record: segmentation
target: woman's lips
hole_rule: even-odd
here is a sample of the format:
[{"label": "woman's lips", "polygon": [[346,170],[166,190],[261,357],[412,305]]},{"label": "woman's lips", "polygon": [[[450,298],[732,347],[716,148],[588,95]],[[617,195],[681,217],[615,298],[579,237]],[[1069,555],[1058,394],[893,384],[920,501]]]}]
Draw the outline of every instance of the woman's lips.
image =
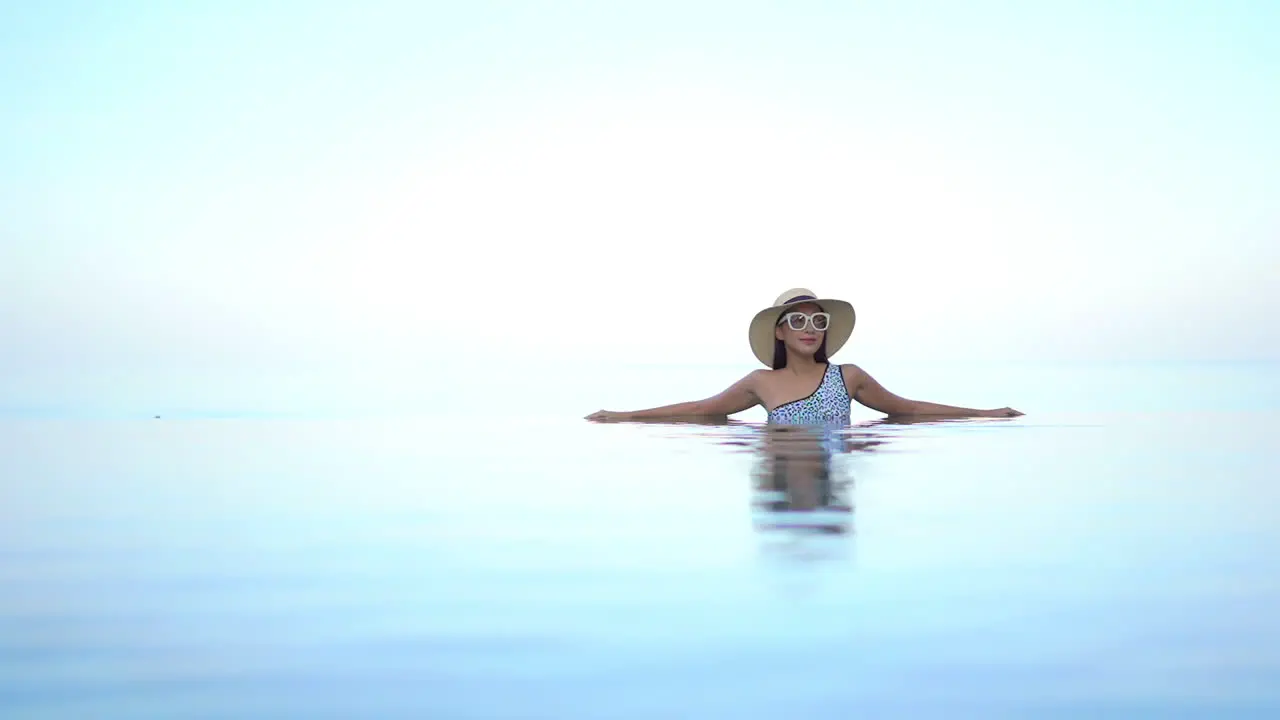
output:
[{"label": "woman's lips", "polygon": [[815,344],[818,342],[818,338],[811,338],[801,337],[799,342],[806,344]]}]

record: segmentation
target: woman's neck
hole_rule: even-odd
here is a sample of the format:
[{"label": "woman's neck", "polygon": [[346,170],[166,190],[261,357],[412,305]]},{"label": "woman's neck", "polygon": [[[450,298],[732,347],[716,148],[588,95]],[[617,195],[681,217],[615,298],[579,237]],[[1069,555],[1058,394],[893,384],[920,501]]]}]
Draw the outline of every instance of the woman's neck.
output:
[{"label": "woman's neck", "polygon": [[810,374],[826,363],[818,363],[812,355],[798,356],[788,352],[786,368],[797,374],[803,375]]}]

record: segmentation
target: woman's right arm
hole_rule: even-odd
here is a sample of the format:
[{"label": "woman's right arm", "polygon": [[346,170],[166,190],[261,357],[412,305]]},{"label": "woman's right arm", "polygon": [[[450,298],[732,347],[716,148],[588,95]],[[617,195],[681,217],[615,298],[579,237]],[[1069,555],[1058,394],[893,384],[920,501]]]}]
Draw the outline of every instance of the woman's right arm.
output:
[{"label": "woman's right arm", "polygon": [[720,418],[749,409],[760,402],[756,392],[758,374],[762,371],[754,371],[717,395],[705,399],[628,412],[618,412],[601,410],[591,414],[585,418],[594,421],[618,421],[686,418]]}]

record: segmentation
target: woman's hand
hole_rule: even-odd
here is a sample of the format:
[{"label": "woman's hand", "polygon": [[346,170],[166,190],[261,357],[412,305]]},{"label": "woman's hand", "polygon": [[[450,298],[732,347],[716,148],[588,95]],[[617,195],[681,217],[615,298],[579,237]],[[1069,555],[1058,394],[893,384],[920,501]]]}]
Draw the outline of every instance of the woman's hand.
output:
[{"label": "woman's hand", "polygon": [[1013,417],[1022,416],[1024,413],[1008,407],[998,409],[986,410],[982,412],[982,417]]},{"label": "woman's hand", "polygon": [[597,422],[613,422],[628,420],[631,413],[600,410],[585,417],[586,420]]}]

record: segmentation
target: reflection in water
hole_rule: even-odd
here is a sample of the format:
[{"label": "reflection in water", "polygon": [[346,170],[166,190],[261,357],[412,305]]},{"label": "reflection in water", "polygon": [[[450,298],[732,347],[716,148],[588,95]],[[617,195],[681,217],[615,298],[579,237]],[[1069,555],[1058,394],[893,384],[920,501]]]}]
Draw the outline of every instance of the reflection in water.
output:
[{"label": "reflection in water", "polygon": [[963,418],[888,418],[845,426],[768,425],[721,418],[717,419],[655,420],[637,422],[663,426],[667,437],[687,437],[691,434],[736,451],[750,453],[754,456],[751,475],[753,525],[761,531],[779,531],[802,534],[841,535],[854,533],[855,480],[849,460],[853,455],[885,449],[907,425],[945,425],[982,422]]},{"label": "reflection in water", "polygon": [[759,454],[753,473],[755,524],[758,529],[796,530],[830,534],[852,533],[854,480],[842,458],[848,439],[838,429],[789,426],[766,426],[762,431]]},{"label": "reflection in water", "polygon": [[840,535],[853,533],[855,480],[849,460],[854,454],[874,452],[889,444],[902,425],[935,424],[955,421],[940,419],[887,419],[846,426],[769,425],[721,419],[702,421],[654,422],[668,427],[671,437],[694,435],[712,440],[716,444],[754,455],[751,474],[753,525],[761,531],[780,531],[804,534]]}]

